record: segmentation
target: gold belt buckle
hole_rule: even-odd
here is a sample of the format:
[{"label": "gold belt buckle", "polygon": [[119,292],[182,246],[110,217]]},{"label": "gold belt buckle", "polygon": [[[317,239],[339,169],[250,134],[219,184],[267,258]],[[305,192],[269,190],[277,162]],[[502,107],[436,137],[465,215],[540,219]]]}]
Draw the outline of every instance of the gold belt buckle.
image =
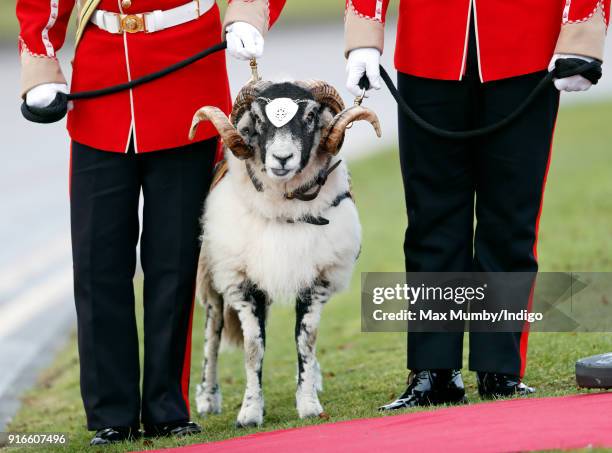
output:
[{"label": "gold belt buckle", "polygon": [[123,32],[132,33],[145,32],[146,30],[144,16],[140,14],[135,14],[131,15],[120,15],[120,31]]}]

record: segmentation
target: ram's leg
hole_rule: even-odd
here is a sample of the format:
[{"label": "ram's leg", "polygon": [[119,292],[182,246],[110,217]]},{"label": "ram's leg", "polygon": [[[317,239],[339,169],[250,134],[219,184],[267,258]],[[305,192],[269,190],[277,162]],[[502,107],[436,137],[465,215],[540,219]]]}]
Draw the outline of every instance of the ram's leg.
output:
[{"label": "ram's leg", "polygon": [[196,403],[198,413],[202,416],[209,414],[220,414],[222,401],[221,392],[219,387],[217,371],[218,367],[218,354],[223,326],[223,301],[220,295],[214,294],[209,296],[205,306],[206,312],[204,353],[202,377],[202,382],[196,387]]},{"label": "ram's leg", "polygon": [[265,345],[265,325],[267,306],[266,295],[251,284],[241,284],[242,301],[231,302],[231,307],[236,311],[240,320],[244,339],[244,344],[246,379],[246,387],[241,408],[237,418],[236,425],[240,427],[257,426],[263,424],[264,404],[262,385],[262,369]]},{"label": "ram's leg", "polygon": [[318,398],[318,391],[322,389],[322,381],[320,369],[316,356],[316,342],[321,313],[323,306],[330,297],[329,284],[323,280],[317,280],[313,287],[300,293],[296,302],[296,317],[295,336],[298,359],[298,379],[296,395],[296,405],[300,418],[319,416],[323,415],[323,409]]}]

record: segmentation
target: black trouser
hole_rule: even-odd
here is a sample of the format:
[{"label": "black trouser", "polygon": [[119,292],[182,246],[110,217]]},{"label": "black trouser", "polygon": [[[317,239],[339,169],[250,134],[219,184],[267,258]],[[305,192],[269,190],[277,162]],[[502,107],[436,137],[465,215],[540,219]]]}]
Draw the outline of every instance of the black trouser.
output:
[{"label": "black trouser", "polygon": [[[138,427],[141,421],[146,425],[189,420],[188,388],[189,384],[191,326],[200,234],[199,219],[211,180],[216,141],[212,139],[177,149],[142,154],[105,152],[76,143],[72,145],[71,191],[71,220],[75,299],[77,312],[81,391],[90,430],[119,426]],[[140,249],[144,280],[144,357],[142,403],[140,385],[139,344],[137,334],[133,280],[136,266],[136,250],[139,234],[139,198],[141,189],[144,197],[143,224]]]},{"label": "black trouser", "polygon": [[[552,84],[523,115],[507,128],[483,138],[465,141],[454,141],[436,137],[416,126],[400,112],[399,117],[399,146],[408,220],[404,246],[406,272],[537,272],[536,250],[537,228],[559,100],[559,94]],[[469,130],[494,123],[511,113],[532,90],[546,73],[540,72],[503,80],[483,83],[478,80],[477,67],[462,81],[443,81],[398,74],[398,85],[400,93],[419,115],[436,126],[451,130]],[[524,367],[524,353],[526,349],[526,334],[471,332],[469,369],[520,375]],[[414,333],[408,333],[408,368],[413,370],[428,369],[462,368],[463,333]]]}]

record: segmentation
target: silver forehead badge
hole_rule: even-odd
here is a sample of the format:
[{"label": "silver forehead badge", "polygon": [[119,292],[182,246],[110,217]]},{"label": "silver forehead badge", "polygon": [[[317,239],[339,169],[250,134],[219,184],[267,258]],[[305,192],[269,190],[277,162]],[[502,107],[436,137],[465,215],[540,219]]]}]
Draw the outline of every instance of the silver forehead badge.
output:
[{"label": "silver forehead badge", "polygon": [[295,101],[290,98],[278,98],[271,100],[267,100],[268,102],[265,108],[266,115],[271,123],[278,128],[287,124],[296,114],[299,108],[298,104],[301,100]]}]

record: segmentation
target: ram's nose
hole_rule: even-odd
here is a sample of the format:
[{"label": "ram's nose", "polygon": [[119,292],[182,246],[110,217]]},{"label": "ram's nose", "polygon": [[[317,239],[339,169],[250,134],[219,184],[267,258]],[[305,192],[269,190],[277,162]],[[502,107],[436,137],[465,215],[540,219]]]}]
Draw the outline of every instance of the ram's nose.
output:
[{"label": "ram's nose", "polygon": [[282,156],[275,154],[273,154],[273,157],[280,163],[281,167],[285,167],[286,163],[293,157],[293,154],[290,154]]}]

